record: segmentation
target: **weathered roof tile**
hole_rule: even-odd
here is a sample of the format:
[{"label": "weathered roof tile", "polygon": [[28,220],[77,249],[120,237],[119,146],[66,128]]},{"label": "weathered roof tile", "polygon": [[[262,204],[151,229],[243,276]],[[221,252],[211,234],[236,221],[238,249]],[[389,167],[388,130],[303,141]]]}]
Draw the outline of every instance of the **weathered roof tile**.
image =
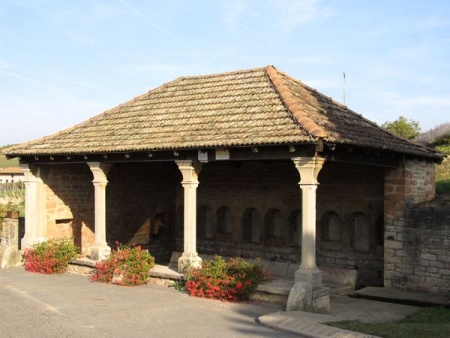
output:
[{"label": "weathered roof tile", "polygon": [[380,149],[426,157],[439,156],[431,150],[394,136],[351,110],[271,66],[263,68],[203,76],[182,77],[161,86],[73,127],[50,136],[10,148],[3,152],[10,156],[104,153],[134,151],[145,151],[211,147],[245,146],[279,144],[308,143],[322,139],[328,142]]}]

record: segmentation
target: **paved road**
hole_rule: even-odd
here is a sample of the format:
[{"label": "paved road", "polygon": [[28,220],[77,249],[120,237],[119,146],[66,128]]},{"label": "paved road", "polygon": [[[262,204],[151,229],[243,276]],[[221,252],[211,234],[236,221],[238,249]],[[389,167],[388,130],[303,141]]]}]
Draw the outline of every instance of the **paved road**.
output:
[{"label": "paved road", "polygon": [[282,310],[281,306],[266,303],[256,302],[245,304],[227,303],[190,297],[172,288],[158,285],[148,285],[137,287],[125,287],[89,282],[86,276],[72,275],[42,275],[25,272],[23,268],[0,269],[0,337],[93,337],[254,337],[299,337],[260,326],[254,320],[261,315]]}]

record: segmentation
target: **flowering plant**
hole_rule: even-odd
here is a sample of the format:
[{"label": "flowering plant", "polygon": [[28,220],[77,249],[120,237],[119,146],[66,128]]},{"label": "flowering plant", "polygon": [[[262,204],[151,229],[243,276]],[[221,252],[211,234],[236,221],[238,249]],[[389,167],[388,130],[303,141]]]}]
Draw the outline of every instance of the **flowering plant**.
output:
[{"label": "flowering plant", "polygon": [[216,255],[212,261],[203,261],[201,268],[196,269],[192,268],[187,271],[185,288],[190,295],[198,297],[220,299],[226,301],[248,300],[251,293],[255,291],[259,283],[268,279],[268,275],[264,271],[262,265],[258,263],[252,263],[245,261],[241,258],[232,258],[227,262],[221,257]]},{"label": "flowering plant", "polygon": [[52,239],[36,244],[32,248],[24,250],[25,269],[30,272],[36,272],[44,274],[63,273],[67,270],[68,265],[71,260],[76,258],[80,252],[80,249],[75,245],[73,243],[71,239]]},{"label": "flowering plant", "polygon": [[130,247],[120,244],[116,241],[117,250],[113,250],[108,258],[96,263],[96,270],[90,277],[91,281],[110,283],[121,285],[134,286],[145,284],[149,278],[149,271],[154,265],[154,257],[150,255],[147,250],[142,250],[140,246]]}]

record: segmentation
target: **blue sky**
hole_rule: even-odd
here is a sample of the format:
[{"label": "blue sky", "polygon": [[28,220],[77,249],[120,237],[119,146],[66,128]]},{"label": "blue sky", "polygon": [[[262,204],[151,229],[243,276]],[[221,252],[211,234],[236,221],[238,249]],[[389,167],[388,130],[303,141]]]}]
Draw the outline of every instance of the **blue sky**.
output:
[{"label": "blue sky", "polygon": [[218,73],[271,65],[340,102],[344,101],[343,86],[345,73],[345,103],[350,108],[379,124],[402,116],[419,122],[424,131],[450,120],[450,1],[434,0],[379,0],[375,1],[289,0],[256,0],[190,1],[174,0],[154,1],[132,0],[1,0],[0,8],[0,145],[26,142],[63,130],[180,76]]}]

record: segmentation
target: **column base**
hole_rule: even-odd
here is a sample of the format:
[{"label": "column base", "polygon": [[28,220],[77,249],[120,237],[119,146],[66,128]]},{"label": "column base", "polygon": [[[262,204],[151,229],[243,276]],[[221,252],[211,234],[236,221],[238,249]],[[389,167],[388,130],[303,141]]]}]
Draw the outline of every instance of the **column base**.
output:
[{"label": "column base", "polygon": [[299,281],[310,283],[312,286],[312,288],[316,288],[321,286],[322,284],[322,276],[321,272],[317,267],[312,269],[302,268],[302,266],[300,266],[300,267],[295,273],[295,282],[301,282]]},{"label": "column base", "polygon": [[329,302],[329,288],[322,285],[322,276],[321,272],[317,267],[312,269],[308,269],[300,267],[296,272],[295,277],[296,282],[290,291],[287,302],[286,311],[304,311],[320,313],[324,313],[329,312],[330,305]]},{"label": "column base", "polygon": [[23,237],[21,240],[21,250],[30,249],[35,245],[42,242],[46,241],[48,239],[45,237]]},{"label": "column base", "polygon": [[286,311],[304,311],[318,313],[325,313],[329,312],[330,308],[329,293],[330,288],[321,286],[317,288],[312,288],[309,282],[296,282],[290,291],[287,302]]},{"label": "column base", "polygon": [[111,249],[110,247],[106,245],[107,246],[93,246],[89,248],[90,258],[91,260],[95,261],[99,261],[104,259],[108,257],[111,253]]},{"label": "column base", "polygon": [[178,260],[178,271],[179,273],[183,273],[185,272],[187,268],[191,267],[196,268],[201,268],[202,259],[198,255],[197,253],[193,254],[187,254],[183,253],[181,257]]}]

